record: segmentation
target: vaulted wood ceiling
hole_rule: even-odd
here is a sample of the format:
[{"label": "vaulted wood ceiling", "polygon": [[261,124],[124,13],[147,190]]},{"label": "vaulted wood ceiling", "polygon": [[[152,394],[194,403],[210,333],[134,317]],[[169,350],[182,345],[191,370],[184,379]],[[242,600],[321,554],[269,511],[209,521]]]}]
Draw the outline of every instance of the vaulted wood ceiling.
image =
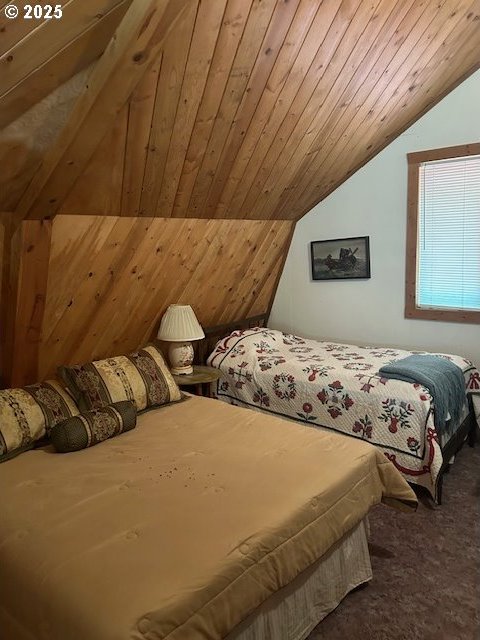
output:
[{"label": "vaulted wood ceiling", "polygon": [[480,0],[57,0],[64,12],[61,20],[7,20],[0,0],[0,257],[1,274],[0,368],[3,384],[22,384],[53,373],[55,366],[127,351],[152,336],[168,303],[191,303],[204,326],[227,322],[269,310],[296,221],[480,65]]},{"label": "vaulted wood ceiling", "polygon": [[[92,161],[55,212],[143,216],[260,219],[298,219],[455,86],[480,64],[480,1],[467,0],[192,0],[127,105],[109,125],[109,132]],[[104,49],[131,0],[64,0],[62,20],[38,21],[0,19],[0,123],[6,125],[70,77],[93,62]],[[0,210],[15,209],[46,149],[40,149],[29,138],[26,118],[24,145],[16,129],[12,142],[8,127],[0,138],[0,158],[14,157],[17,168],[14,181],[2,185]],[[49,144],[53,145],[59,128],[50,122]],[[81,94],[83,82],[73,90]]]}]

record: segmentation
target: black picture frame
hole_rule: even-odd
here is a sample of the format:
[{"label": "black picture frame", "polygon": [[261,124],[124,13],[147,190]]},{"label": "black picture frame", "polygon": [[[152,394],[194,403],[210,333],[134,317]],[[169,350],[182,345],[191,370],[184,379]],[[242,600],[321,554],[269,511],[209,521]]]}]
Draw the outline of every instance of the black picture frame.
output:
[{"label": "black picture frame", "polygon": [[327,280],[366,279],[371,278],[370,265],[370,259],[369,236],[361,236],[317,241],[310,242],[311,268],[312,280],[317,281]]}]

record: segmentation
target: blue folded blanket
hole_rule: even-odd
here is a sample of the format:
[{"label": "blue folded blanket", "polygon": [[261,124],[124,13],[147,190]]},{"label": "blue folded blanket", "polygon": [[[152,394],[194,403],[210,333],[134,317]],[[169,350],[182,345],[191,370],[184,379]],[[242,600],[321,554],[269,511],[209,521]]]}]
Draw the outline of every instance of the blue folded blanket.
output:
[{"label": "blue folded blanket", "polygon": [[419,383],[428,389],[433,398],[435,425],[438,430],[445,430],[448,414],[450,414],[451,420],[450,424],[456,425],[462,413],[466,398],[466,390],[464,377],[462,369],[448,359],[438,356],[426,354],[419,355],[415,354],[382,367],[379,371],[380,375],[386,378],[391,378],[413,383]]}]

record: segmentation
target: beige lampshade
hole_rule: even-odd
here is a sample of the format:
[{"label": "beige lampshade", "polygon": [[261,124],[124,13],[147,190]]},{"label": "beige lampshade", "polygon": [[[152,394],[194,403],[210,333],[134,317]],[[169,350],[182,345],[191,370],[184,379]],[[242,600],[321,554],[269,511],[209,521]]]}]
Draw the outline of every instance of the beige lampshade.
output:
[{"label": "beige lampshade", "polygon": [[203,330],[197,319],[191,306],[174,304],[169,306],[162,318],[160,327],[157,336],[159,340],[175,342],[182,342],[186,341],[199,340],[205,337]]}]

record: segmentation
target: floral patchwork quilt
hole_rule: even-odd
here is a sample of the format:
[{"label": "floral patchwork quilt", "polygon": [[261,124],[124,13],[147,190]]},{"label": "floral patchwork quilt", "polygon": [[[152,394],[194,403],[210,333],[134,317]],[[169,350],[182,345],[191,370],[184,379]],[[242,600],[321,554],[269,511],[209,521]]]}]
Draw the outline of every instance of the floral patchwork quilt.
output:
[{"label": "floral patchwork quilt", "polygon": [[[314,426],[327,428],[366,440],[382,448],[386,456],[409,481],[425,486],[436,498],[436,482],[442,463],[440,439],[435,427],[433,401],[428,389],[420,385],[382,377],[377,373],[383,365],[408,356],[414,352],[391,348],[365,347],[310,340],[266,328],[256,328],[235,332],[218,342],[207,363],[221,370],[222,376],[214,386],[213,396],[226,402],[265,411]],[[465,375],[466,393],[480,393],[480,373],[471,362],[459,356],[444,354],[436,354],[449,359],[460,367]]]}]

